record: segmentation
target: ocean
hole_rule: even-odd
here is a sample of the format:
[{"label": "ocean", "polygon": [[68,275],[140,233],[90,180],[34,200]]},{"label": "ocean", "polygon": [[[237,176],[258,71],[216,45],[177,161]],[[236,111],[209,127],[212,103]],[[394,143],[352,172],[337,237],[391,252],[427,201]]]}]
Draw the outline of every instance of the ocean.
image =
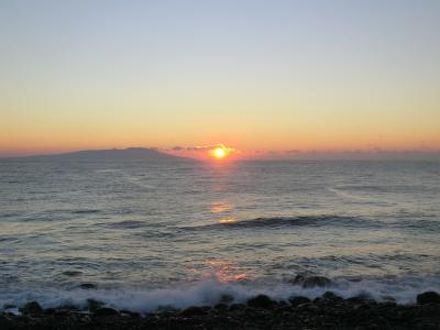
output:
[{"label": "ocean", "polygon": [[[221,163],[189,161],[91,160],[23,159],[0,159],[0,309],[36,300],[45,308],[65,305],[84,306],[91,297],[117,309],[147,312],[166,307],[183,308],[194,305],[213,305],[226,298],[238,303],[260,292],[280,301],[296,295],[316,297],[329,290],[343,297],[367,295],[379,301],[394,300],[402,304],[415,303],[417,293],[430,290],[440,291],[440,163],[435,161],[304,161],[242,161]],[[307,287],[295,284],[296,275],[327,277],[331,282],[326,285]]]}]

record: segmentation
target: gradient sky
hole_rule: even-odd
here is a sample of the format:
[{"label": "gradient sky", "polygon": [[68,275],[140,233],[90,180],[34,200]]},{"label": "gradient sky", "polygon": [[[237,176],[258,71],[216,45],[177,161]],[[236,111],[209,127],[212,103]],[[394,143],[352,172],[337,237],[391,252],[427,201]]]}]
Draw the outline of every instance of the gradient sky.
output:
[{"label": "gradient sky", "polygon": [[162,148],[203,146],[221,143],[244,151],[321,150],[368,150],[372,149],[403,150],[411,149],[440,150],[440,0],[414,0],[331,0],[286,1],[230,0],[85,1],[1,0],[0,8],[0,155],[39,153],[94,148],[149,146]]}]

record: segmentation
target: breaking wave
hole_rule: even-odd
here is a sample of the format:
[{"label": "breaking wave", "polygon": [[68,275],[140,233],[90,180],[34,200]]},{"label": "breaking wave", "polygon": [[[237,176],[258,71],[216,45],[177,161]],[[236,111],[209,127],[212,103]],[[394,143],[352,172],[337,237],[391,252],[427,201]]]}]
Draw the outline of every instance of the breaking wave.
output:
[{"label": "breaking wave", "polygon": [[274,285],[243,284],[238,282],[230,283],[223,283],[214,277],[194,284],[182,285],[177,287],[148,289],[136,287],[130,288],[83,289],[79,288],[68,290],[44,289],[5,293],[0,296],[0,306],[10,306],[6,308],[16,308],[30,301],[37,301],[45,308],[68,306],[73,306],[85,309],[89,298],[102,302],[107,306],[122,310],[144,313],[152,312],[164,308],[182,309],[192,306],[213,306],[223,301],[227,296],[229,303],[244,303],[250,298],[259,294],[264,294],[278,301],[283,301],[296,296],[303,296],[313,299],[320,296],[327,291],[331,291],[340,296],[346,298],[362,295],[378,301],[395,301],[401,304],[415,304],[417,294],[431,290],[438,291],[440,287],[440,276],[428,276],[422,278],[416,277],[369,279],[353,279],[345,278],[333,279],[330,285],[310,287],[305,287],[284,282]]}]

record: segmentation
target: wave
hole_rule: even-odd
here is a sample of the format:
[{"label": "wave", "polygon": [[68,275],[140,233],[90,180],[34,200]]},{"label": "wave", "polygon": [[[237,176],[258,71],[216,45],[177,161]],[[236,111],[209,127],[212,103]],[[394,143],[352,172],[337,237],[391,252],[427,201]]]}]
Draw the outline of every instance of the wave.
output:
[{"label": "wave", "polygon": [[222,222],[193,226],[180,227],[180,229],[189,230],[206,230],[228,228],[271,228],[297,226],[305,226],[316,227],[337,225],[346,227],[348,226],[361,227],[365,227],[369,228],[382,225],[378,222],[373,220],[356,217],[350,217],[327,215],[319,215],[317,216],[307,216],[285,217],[263,217],[245,220],[230,220]]},{"label": "wave", "polygon": [[101,223],[95,224],[97,225],[101,225],[114,229],[132,229],[144,227],[146,226],[146,222],[145,221],[135,220],[126,220],[124,221],[103,223]]},{"label": "wave", "polygon": [[118,309],[142,313],[146,313],[165,308],[182,309],[192,306],[213,306],[227,298],[230,303],[244,303],[250,298],[260,294],[264,294],[278,301],[284,301],[296,296],[303,296],[313,299],[320,296],[326,292],[331,291],[340,296],[346,298],[362,295],[367,296],[379,302],[393,300],[401,304],[415,304],[417,294],[427,291],[440,291],[440,276],[428,276],[423,278],[417,277],[370,279],[357,279],[341,278],[332,280],[330,285],[323,287],[304,287],[300,285],[293,285],[285,282],[274,285],[243,284],[238,282],[230,283],[223,283],[215,278],[207,279],[194,284],[181,285],[180,287],[144,289],[139,287],[94,289],[87,290],[79,288],[68,290],[45,289],[33,290],[24,290],[17,292],[1,292],[0,297],[0,306],[21,306],[30,301],[37,301],[45,308],[52,308],[64,306],[73,306],[83,309],[87,308],[88,299],[92,299],[102,302],[107,306]]},{"label": "wave", "polygon": [[329,227],[338,226],[346,228],[370,229],[387,227],[390,228],[410,230],[420,230],[437,233],[440,229],[440,220],[421,219],[417,220],[413,218],[409,219],[395,219],[392,221],[384,218],[383,220],[364,217],[350,216],[324,215],[309,215],[307,216],[281,217],[261,217],[250,219],[240,219],[236,220],[232,218],[227,218],[226,220],[213,223],[178,227],[178,229],[183,230],[197,231],[202,230],[242,229],[253,229],[264,228],[271,229],[291,227]]},{"label": "wave", "polygon": [[99,213],[102,211],[98,209],[78,209],[80,210],[75,210],[71,211],[71,213],[76,214],[92,214]]}]

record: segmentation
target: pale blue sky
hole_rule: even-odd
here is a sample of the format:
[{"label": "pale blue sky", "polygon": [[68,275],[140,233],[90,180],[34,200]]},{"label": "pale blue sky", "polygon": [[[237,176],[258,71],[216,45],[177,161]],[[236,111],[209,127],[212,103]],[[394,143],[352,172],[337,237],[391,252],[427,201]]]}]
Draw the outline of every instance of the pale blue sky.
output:
[{"label": "pale blue sky", "polygon": [[[440,147],[440,108],[440,0],[304,1],[208,1],[72,1],[36,1],[2,0],[0,4],[0,112],[4,119],[2,150],[26,149],[24,145],[37,149],[65,149],[92,146],[158,145],[163,146],[204,143],[231,143],[243,148],[261,147],[271,149],[294,148],[363,148],[383,143],[385,147]],[[95,144],[88,145],[74,133],[82,129],[96,138]],[[325,136],[330,136],[334,143],[324,143]],[[259,135],[266,145],[254,140]],[[211,130],[205,127],[217,123]],[[56,138],[60,144],[50,143]],[[352,145],[347,140],[359,141]],[[121,135],[112,133],[120,129]]]}]

